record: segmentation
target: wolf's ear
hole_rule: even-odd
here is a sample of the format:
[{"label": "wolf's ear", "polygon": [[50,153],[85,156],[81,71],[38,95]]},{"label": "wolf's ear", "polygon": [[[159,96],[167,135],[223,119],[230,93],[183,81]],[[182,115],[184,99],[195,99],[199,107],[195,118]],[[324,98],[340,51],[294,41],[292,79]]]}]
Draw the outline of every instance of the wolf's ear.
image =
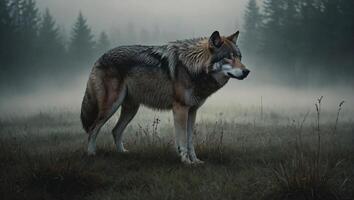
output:
[{"label": "wolf's ear", "polygon": [[236,44],[239,34],[239,31],[236,31],[235,33],[227,37],[227,39],[231,41],[235,44]]},{"label": "wolf's ear", "polygon": [[223,41],[218,31],[214,31],[210,37],[209,40],[209,46],[212,48],[219,48],[223,43]]}]

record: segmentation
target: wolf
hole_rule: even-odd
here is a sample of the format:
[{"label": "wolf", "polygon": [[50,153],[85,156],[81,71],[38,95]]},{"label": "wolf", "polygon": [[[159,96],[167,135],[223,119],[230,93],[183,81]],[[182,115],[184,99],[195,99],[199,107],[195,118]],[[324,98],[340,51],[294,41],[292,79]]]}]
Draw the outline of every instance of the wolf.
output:
[{"label": "wolf", "polygon": [[221,88],[232,78],[241,80],[247,77],[250,72],[241,61],[242,55],[237,43],[239,31],[229,36],[221,36],[218,31],[214,31],[211,36],[192,39],[174,41],[160,46],[147,46],[137,45],[117,47],[107,52],[96,61],[89,76],[81,108],[81,119],[84,130],[88,133],[88,146],[87,150],[89,155],[96,155],[96,138],[101,128],[114,113],[121,107],[119,119],[112,132],[116,147],[119,152],[126,152],[122,141],[124,130],[136,114],[141,104],[153,109],[162,110],[172,110],[174,120],[176,149],[181,161],[186,164],[194,164],[203,163],[196,155],[192,140],[193,130],[196,119],[197,110],[201,107],[208,97]]}]

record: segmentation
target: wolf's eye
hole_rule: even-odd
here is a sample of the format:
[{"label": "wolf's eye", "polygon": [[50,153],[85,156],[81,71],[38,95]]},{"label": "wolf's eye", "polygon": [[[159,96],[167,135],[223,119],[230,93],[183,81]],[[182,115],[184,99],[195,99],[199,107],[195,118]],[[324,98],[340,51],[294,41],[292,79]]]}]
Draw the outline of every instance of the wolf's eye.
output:
[{"label": "wolf's eye", "polygon": [[231,53],[229,54],[224,58],[230,59],[233,59],[234,55],[233,57],[233,53]]}]

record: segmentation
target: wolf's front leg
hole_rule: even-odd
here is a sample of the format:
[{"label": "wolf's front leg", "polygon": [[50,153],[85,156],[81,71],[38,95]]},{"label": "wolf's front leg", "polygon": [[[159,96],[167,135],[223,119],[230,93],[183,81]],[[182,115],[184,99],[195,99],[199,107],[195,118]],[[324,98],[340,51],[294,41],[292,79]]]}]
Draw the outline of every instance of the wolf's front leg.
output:
[{"label": "wolf's front leg", "polygon": [[193,132],[196,118],[197,108],[191,108],[189,111],[188,117],[187,134],[187,145],[188,153],[189,157],[193,164],[200,164],[204,163],[204,162],[198,159],[196,155],[193,143]]},{"label": "wolf's front leg", "polygon": [[190,159],[188,154],[187,141],[187,127],[188,115],[189,107],[182,105],[178,103],[174,103],[173,106],[173,111],[174,121],[176,140],[177,151],[181,159],[181,161],[186,164],[190,164],[192,163]]}]

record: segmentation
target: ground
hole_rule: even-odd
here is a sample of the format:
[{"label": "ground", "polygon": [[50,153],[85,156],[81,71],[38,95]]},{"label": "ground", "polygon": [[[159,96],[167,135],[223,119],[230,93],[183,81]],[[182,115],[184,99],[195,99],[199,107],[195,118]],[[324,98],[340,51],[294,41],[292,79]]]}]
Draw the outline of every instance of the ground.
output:
[{"label": "ground", "polygon": [[[94,157],[87,157],[86,152],[87,136],[81,127],[78,112],[54,110],[25,116],[2,117],[0,123],[0,199],[7,199],[171,199],[308,199],[353,199],[353,182],[354,168],[353,135],[354,125],[351,119],[341,119],[336,125],[334,120],[325,122],[324,115],[318,128],[316,110],[308,115],[305,113],[290,117],[285,114],[270,112],[258,115],[256,111],[224,109],[226,112],[202,111],[198,118],[195,134],[196,153],[206,164],[195,166],[188,166],[181,163],[174,150],[173,129],[171,119],[168,114],[158,115],[146,114],[132,122],[125,132],[126,147],[130,153],[118,153],[115,149],[110,131],[114,125],[115,117],[102,131],[98,139],[98,154]],[[328,119],[335,119],[337,114],[333,113]]]}]

